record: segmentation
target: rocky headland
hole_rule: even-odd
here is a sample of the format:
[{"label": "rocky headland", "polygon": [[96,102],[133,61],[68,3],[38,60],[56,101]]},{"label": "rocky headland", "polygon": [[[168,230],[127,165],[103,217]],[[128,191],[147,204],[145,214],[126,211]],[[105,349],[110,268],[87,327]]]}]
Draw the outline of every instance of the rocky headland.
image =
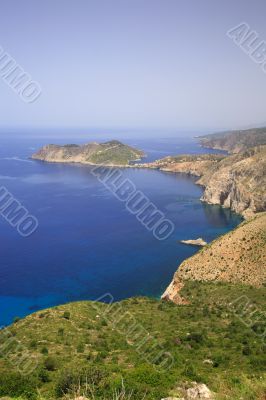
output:
[{"label": "rocky headland", "polygon": [[199,177],[197,184],[202,185],[205,189],[201,200],[210,204],[216,204],[231,209],[247,218],[251,217],[257,213],[266,210],[266,145],[261,145],[230,156],[210,154],[188,155],[173,157],[167,157],[152,163],[138,164],[138,167],[143,167],[155,169],[159,169],[163,171],[193,175]]}]

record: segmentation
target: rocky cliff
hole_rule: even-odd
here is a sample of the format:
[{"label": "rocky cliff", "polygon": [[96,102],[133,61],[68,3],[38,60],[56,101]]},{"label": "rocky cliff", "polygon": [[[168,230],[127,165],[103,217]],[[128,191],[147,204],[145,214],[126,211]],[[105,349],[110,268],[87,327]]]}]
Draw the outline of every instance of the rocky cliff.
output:
[{"label": "rocky cliff", "polygon": [[201,200],[211,204],[217,204],[231,209],[247,218],[252,216],[256,213],[266,210],[266,146],[261,145],[238,154],[229,156],[209,154],[180,156],[174,157],[167,157],[152,163],[139,165],[143,167],[156,168],[165,171],[190,174],[201,178],[196,182],[203,186],[205,190]]},{"label": "rocky cliff", "polygon": [[198,183],[204,186],[205,190],[203,195],[202,200],[211,204],[219,204],[225,207],[229,207],[233,210],[244,215],[246,217],[250,217],[256,213],[266,210],[266,146],[260,146],[248,150],[242,153],[225,158],[211,168],[202,176]]},{"label": "rocky cliff", "polygon": [[252,219],[243,223],[233,231],[228,233],[217,239],[194,255],[183,262],[179,267],[172,281],[164,293],[162,298],[181,304],[185,302],[180,293],[185,281],[189,280],[196,281],[221,281],[233,283],[240,283],[247,284],[259,287],[266,283],[266,212],[258,215]]},{"label": "rocky cliff", "polygon": [[127,165],[132,161],[142,158],[145,154],[139,150],[115,140],[103,143],[98,143],[94,142],[82,145],[71,144],[63,145],[63,146],[51,144],[44,146],[36,153],[32,155],[32,159],[40,160],[50,162],[78,163],[89,164],[101,164],[113,166],[123,166]]}]

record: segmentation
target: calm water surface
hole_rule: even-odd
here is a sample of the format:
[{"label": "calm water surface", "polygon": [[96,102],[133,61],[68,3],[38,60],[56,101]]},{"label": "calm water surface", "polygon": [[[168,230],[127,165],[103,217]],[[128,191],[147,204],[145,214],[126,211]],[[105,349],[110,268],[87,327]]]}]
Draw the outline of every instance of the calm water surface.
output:
[{"label": "calm water surface", "polygon": [[[182,239],[189,239],[201,237],[209,241],[235,227],[240,221],[240,216],[216,206],[203,205],[199,199],[203,190],[195,182],[194,178],[151,170],[123,170],[124,177],[132,180],[138,189],[142,191],[175,225],[174,233],[165,241],[158,241],[139,222],[91,173],[90,167],[79,165],[50,164],[29,160],[28,157],[39,147],[52,140],[43,138],[38,140],[31,138],[22,140],[2,138],[0,142],[0,185],[5,187],[39,220],[39,226],[36,232],[28,238],[20,237],[16,230],[0,217],[1,258],[0,269],[0,325],[8,324],[17,316],[23,316],[42,308],[74,300],[95,299],[107,292],[111,293],[116,300],[137,295],[159,296],[170,281],[178,265],[186,258],[195,253],[196,249],[177,243]],[[130,139],[127,143],[135,145],[145,150],[149,161],[171,154],[206,152],[192,140],[178,139],[150,141]]]}]

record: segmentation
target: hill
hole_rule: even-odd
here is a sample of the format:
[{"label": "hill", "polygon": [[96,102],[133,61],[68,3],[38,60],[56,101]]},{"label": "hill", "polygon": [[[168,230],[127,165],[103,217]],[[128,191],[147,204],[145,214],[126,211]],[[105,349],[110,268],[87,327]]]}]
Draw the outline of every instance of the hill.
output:
[{"label": "hill", "polygon": [[[249,299],[250,303],[263,310],[266,304],[265,288],[258,288],[220,283],[186,282],[181,294],[187,299],[187,305],[176,305],[172,303],[148,298],[132,298],[112,305],[87,301],[67,304],[38,312],[18,321],[5,330],[0,331],[1,358],[0,363],[0,396],[18,397],[22,399],[40,399],[44,400],[61,398],[70,399],[83,395],[90,400],[109,400],[113,399],[126,400],[159,400],[171,397],[187,397],[187,389],[193,387],[193,382],[204,383],[216,396],[216,400],[235,399],[263,400],[266,393],[265,357],[262,333],[266,329],[263,321],[255,320],[250,322],[249,315],[243,320],[240,298]],[[122,384],[124,388],[120,397],[115,397],[114,392],[120,390]],[[18,372],[25,365],[22,375]]]},{"label": "hill", "polygon": [[266,127],[262,128],[255,128],[244,130],[240,130],[230,131],[212,134],[200,137],[200,142],[203,147],[228,151],[230,153],[238,153],[246,150],[252,147],[266,144]]},{"label": "hill", "polygon": [[183,262],[179,267],[171,283],[163,295],[164,298],[177,302],[180,302],[180,290],[185,280],[206,281],[220,281],[234,283],[242,283],[247,285],[260,286],[266,285],[266,213],[261,213],[254,218],[243,223],[234,230],[220,237],[194,255]]},{"label": "hill", "polygon": [[63,146],[51,144],[45,146],[36,153],[32,155],[32,159],[50,162],[78,163],[87,164],[102,164],[108,166],[126,166],[132,161],[142,158],[145,154],[139,150],[115,140],[99,144],[95,142],[82,145],[71,144],[63,145]]}]

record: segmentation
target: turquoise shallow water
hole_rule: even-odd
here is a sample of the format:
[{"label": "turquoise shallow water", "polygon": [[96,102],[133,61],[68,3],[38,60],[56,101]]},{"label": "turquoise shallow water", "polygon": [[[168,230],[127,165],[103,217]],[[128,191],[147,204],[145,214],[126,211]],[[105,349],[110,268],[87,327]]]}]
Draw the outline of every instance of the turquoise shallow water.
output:
[{"label": "turquoise shallow water", "polygon": [[[34,150],[47,142],[45,138],[37,140],[32,138],[21,140],[0,139],[0,184],[6,187],[40,222],[36,233],[25,239],[1,217],[0,222],[1,254],[0,273],[0,325],[11,323],[15,316],[23,316],[42,308],[70,301],[85,299],[95,299],[108,292],[117,300],[136,295],[159,296],[170,281],[178,265],[186,258],[192,255],[198,249],[180,244],[179,240],[201,237],[209,241],[235,227],[241,220],[239,216],[220,207],[202,204],[199,199],[203,190],[195,182],[194,178],[151,170],[122,170],[123,178],[131,180],[165,215],[176,226],[173,233],[166,241],[159,241],[125,208],[125,204],[121,202],[91,174],[90,166],[51,164],[28,160],[29,156]],[[137,145],[147,152],[149,161],[169,154],[207,152],[197,146],[193,140],[156,141],[129,140],[128,143]]]}]

